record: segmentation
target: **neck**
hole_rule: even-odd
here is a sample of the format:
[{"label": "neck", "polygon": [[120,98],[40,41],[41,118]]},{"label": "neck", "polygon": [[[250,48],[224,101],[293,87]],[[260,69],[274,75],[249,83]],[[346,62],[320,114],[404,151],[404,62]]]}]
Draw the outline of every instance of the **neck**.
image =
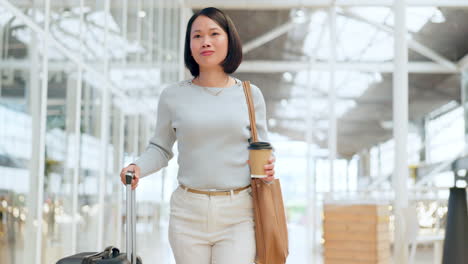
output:
[{"label": "neck", "polygon": [[212,70],[208,71],[204,71],[200,70],[200,74],[199,75],[194,81],[198,84],[202,86],[209,87],[226,87],[230,86],[231,81],[230,80],[229,75],[227,74],[223,71],[214,71]]}]

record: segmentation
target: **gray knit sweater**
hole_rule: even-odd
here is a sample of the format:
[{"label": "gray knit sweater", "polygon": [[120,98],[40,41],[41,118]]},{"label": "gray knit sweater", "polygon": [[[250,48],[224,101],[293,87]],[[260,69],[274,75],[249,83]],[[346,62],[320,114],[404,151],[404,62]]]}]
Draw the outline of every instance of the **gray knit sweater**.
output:
[{"label": "gray knit sweater", "polygon": [[[202,190],[217,189],[231,189],[245,186],[250,183],[250,174],[247,162],[248,158],[248,141],[251,136],[248,109],[241,81],[236,78],[236,84],[230,87],[223,88],[204,87],[193,84],[189,79],[172,85],[163,90],[160,96],[158,107],[156,128],[147,148],[135,162],[141,169],[141,178],[158,171],[167,165],[169,160],[174,156],[172,148],[176,140],[178,141],[178,181],[185,186]],[[265,104],[263,96],[259,88],[251,84],[253,100],[255,106],[258,135],[260,141],[268,141]],[[223,91],[217,95],[212,95],[220,90]],[[212,94],[205,90],[210,90]]]}]

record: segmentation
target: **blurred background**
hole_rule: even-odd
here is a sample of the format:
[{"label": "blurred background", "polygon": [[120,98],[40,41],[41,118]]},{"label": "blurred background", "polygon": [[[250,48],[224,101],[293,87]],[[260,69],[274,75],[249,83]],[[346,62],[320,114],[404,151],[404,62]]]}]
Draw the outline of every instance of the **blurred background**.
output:
[{"label": "blurred background", "polygon": [[[281,179],[288,220],[290,250],[289,263],[442,263],[450,187],[466,188],[468,113],[466,104],[468,83],[468,0],[334,0],[251,0],[247,1],[233,0],[0,0],[0,264],[50,264],[65,256],[84,251],[99,251],[109,244],[125,249],[125,194],[118,173],[145,149],[154,127],[159,94],[169,84],[191,78],[183,63],[184,36],[187,23],[192,13],[209,6],[219,7],[232,18],[243,42],[244,60],[233,76],[257,84],[265,97],[270,138],[276,150],[276,176]],[[137,194],[137,249],[145,263],[175,263],[167,240],[168,204],[171,193],[177,186],[177,157],[168,167],[141,181]],[[370,254],[362,248],[343,250],[343,243],[378,245]],[[349,236],[344,233],[354,221],[363,225]],[[350,251],[346,256],[335,253]]]}]

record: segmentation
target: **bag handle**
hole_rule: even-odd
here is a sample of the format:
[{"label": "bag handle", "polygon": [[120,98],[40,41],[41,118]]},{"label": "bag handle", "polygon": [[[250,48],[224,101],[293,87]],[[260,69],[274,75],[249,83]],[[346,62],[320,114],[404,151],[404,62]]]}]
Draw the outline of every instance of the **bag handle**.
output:
[{"label": "bag handle", "polygon": [[250,124],[251,131],[252,141],[251,143],[256,142],[258,142],[258,138],[256,124],[255,112],[251,91],[250,81],[243,81],[242,83],[244,90],[244,92],[246,99],[248,107]]},{"label": "bag handle", "polygon": [[104,251],[91,255],[87,256],[82,260],[82,264],[89,264],[93,263],[98,260],[108,259],[113,258],[118,256],[120,252],[119,249],[112,246],[109,246],[105,248]]}]

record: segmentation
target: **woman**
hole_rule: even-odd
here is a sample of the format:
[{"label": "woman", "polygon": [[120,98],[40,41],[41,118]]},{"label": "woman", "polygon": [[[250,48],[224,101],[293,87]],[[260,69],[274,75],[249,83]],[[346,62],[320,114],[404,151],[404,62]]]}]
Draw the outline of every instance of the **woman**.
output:
[{"label": "woman", "polygon": [[[134,171],[136,175],[131,187],[136,189],[140,178],[155,172],[166,166],[173,155],[172,149],[174,142],[178,140],[179,163],[178,180],[180,186],[172,193],[170,205],[169,239],[177,264],[207,264],[211,263],[236,264],[247,264],[255,262],[255,243],[252,198],[250,194],[250,175],[248,163],[248,145],[250,134],[248,109],[241,81],[230,76],[238,67],[242,60],[242,49],[240,39],[231,19],[218,9],[210,7],[194,14],[188,22],[185,41],[185,64],[194,78],[169,86],[161,93],[158,106],[156,130],[146,151],[132,164],[121,171],[122,183],[127,170]],[[252,92],[257,119],[257,128],[260,141],[268,141],[264,98],[259,88],[252,84]],[[265,167],[267,177],[263,180],[271,182],[274,178],[274,156]]]}]

